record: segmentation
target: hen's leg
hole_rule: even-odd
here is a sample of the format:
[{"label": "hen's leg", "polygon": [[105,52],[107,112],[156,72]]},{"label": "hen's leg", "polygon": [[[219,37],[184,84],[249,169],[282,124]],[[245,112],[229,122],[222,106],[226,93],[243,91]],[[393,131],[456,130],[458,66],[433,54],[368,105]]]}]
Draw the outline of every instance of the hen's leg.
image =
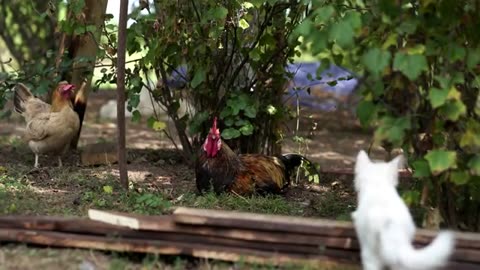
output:
[{"label": "hen's leg", "polygon": [[38,161],[39,157],[38,154],[35,154],[35,162],[34,167],[37,168],[39,167],[39,162]]},{"label": "hen's leg", "polygon": [[62,167],[62,165],[63,167],[61,158],[59,155],[58,159],[58,163],[59,163],[58,167]]}]

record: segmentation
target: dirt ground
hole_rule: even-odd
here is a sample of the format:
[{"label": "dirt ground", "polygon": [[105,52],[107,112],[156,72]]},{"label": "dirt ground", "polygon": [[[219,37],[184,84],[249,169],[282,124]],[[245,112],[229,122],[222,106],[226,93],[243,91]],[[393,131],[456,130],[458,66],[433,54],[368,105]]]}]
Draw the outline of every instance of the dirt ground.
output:
[{"label": "dirt ground", "polygon": [[[351,113],[343,110],[332,112],[313,111],[303,108],[301,112],[299,135],[308,137],[306,155],[314,161],[319,163],[322,168],[351,168],[355,157],[360,149],[368,149],[372,141],[372,132],[362,129],[357,121]],[[80,148],[89,144],[103,141],[112,142],[116,140],[116,122],[99,118],[99,108],[109,100],[115,99],[115,91],[97,91],[90,95],[89,102],[79,144]],[[127,119],[127,147],[131,149],[174,149],[173,143],[161,133],[156,132],[146,127],[145,121],[134,123]],[[14,115],[9,119],[0,119],[0,136],[19,137],[24,127],[18,116]],[[284,142],[284,152],[296,151],[299,146],[291,140],[297,122],[292,121],[286,124],[288,129],[287,138]],[[386,153],[380,147],[373,147],[372,152],[373,157],[383,159]],[[168,122],[168,128],[173,130],[172,124]],[[8,109],[11,104],[6,104]]]},{"label": "dirt ground", "polygon": [[[302,183],[291,188],[284,198],[269,200],[257,199],[250,201],[239,207],[238,201],[227,199],[221,203],[214,201],[223,199],[201,199],[192,195],[195,191],[193,170],[183,163],[180,154],[165,136],[148,128],[145,123],[133,123],[127,120],[127,146],[129,150],[129,177],[138,193],[144,190],[161,193],[164,198],[175,205],[185,205],[195,207],[206,207],[296,215],[348,220],[350,211],[354,208],[355,198],[351,188],[351,177],[345,176],[341,177],[321,176],[319,184]],[[115,165],[95,167],[80,166],[78,152],[64,159],[64,169],[56,168],[56,159],[40,158],[40,164],[46,168],[32,172],[34,157],[20,137],[25,125],[20,118],[14,116],[8,119],[0,119],[0,168],[15,176],[13,182],[20,178],[28,187],[24,193],[7,194],[5,199],[0,197],[0,209],[2,214],[30,214],[75,215],[85,216],[89,207],[93,207],[128,211],[137,209],[141,212],[155,213],[155,209],[151,209],[134,200],[130,204],[129,197],[122,197],[121,193],[105,194],[100,188],[110,185],[117,189],[118,170]],[[308,137],[306,155],[314,162],[319,164],[322,170],[337,168],[352,168],[355,156],[360,149],[369,149],[373,133],[361,129],[358,123],[351,114],[343,111],[330,113],[306,111],[302,113],[299,135]],[[98,114],[100,106],[115,97],[115,92],[100,91],[91,94],[90,101],[80,139],[80,151],[88,144],[103,142],[115,142],[116,126],[114,122],[99,119]],[[0,269],[41,269],[50,256],[44,254],[49,252],[55,255],[58,250],[28,248],[21,246],[0,248]],[[96,263],[97,268],[79,268],[83,269],[145,269],[122,259],[120,260],[126,267],[112,268],[112,264],[119,263],[111,258],[105,260],[105,254],[85,251],[72,254],[68,251],[61,258],[66,261],[73,260],[75,264],[63,267],[50,269],[78,269],[85,261],[90,262],[95,258],[99,261],[108,260],[108,264]],[[299,147],[288,137],[284,144],[284,152],[296,151]],[[386,154],[380,147],[372,148],[372,157],[384,160]],[[7,263],[12,256],[25,265],[18,268],[11,263]],[[183,267],[175,268],[170,264],[171,268],[159,267],[154,269],[188,269]],[[286,123],[291,128],[295,127],[296,122]],[[31,256],[22,256],[31,252]]]}]

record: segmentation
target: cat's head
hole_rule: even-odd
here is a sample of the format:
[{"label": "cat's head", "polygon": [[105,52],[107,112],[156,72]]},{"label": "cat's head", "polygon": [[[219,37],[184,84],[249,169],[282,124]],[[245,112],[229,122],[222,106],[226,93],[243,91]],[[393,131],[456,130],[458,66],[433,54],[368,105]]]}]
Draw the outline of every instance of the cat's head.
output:
[{"label": "cat's head", "polygon": [[396,187],[398,184],[398,169],[403,168],[403,162],[404,164],[403,156],[399,155],[389,162],[377,162],[371,161],[367,154],[363,149],[358,154],[356,159],[355,168],[355,177],[354,181],[356,192],[360,191],[362,187],[366,185],[371,184],[386,185],[384,184],[392,185]]}]

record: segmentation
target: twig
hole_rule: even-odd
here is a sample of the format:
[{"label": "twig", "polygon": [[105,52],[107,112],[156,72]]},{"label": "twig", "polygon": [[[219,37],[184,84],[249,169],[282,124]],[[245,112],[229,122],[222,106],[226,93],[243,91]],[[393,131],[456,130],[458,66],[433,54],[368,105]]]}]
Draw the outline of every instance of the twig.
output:
[{"label": "twig", "polygon": [[232,190],[231,192],[235,195],[242,199],[248,203],[249,201],[244,197],[240,195],[234,191]]}]

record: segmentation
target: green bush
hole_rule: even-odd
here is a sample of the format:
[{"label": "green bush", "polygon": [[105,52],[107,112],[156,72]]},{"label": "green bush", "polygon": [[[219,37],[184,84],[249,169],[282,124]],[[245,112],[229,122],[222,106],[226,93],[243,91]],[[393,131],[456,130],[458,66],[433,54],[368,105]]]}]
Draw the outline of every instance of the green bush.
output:
[{"label": "green bush", "polygon": [[388,150],[398,147],[403,149],[419,183],[417,192],[423,191],[424,203],[439,208],[447,225],[454,228],[480,231],[480,121],[479,77],[480,67],[479,28],[480,22],[478,1],[379,1],[312,1],[316,7],[295,31],[294,38],[303,37],[302,47],[310,49],[326,63],[332,62],[350,68],[362,81],[361,92],[363,99],[357,109],[357,114],[363,126],[375,126],[375,141],[381,144]]}]

